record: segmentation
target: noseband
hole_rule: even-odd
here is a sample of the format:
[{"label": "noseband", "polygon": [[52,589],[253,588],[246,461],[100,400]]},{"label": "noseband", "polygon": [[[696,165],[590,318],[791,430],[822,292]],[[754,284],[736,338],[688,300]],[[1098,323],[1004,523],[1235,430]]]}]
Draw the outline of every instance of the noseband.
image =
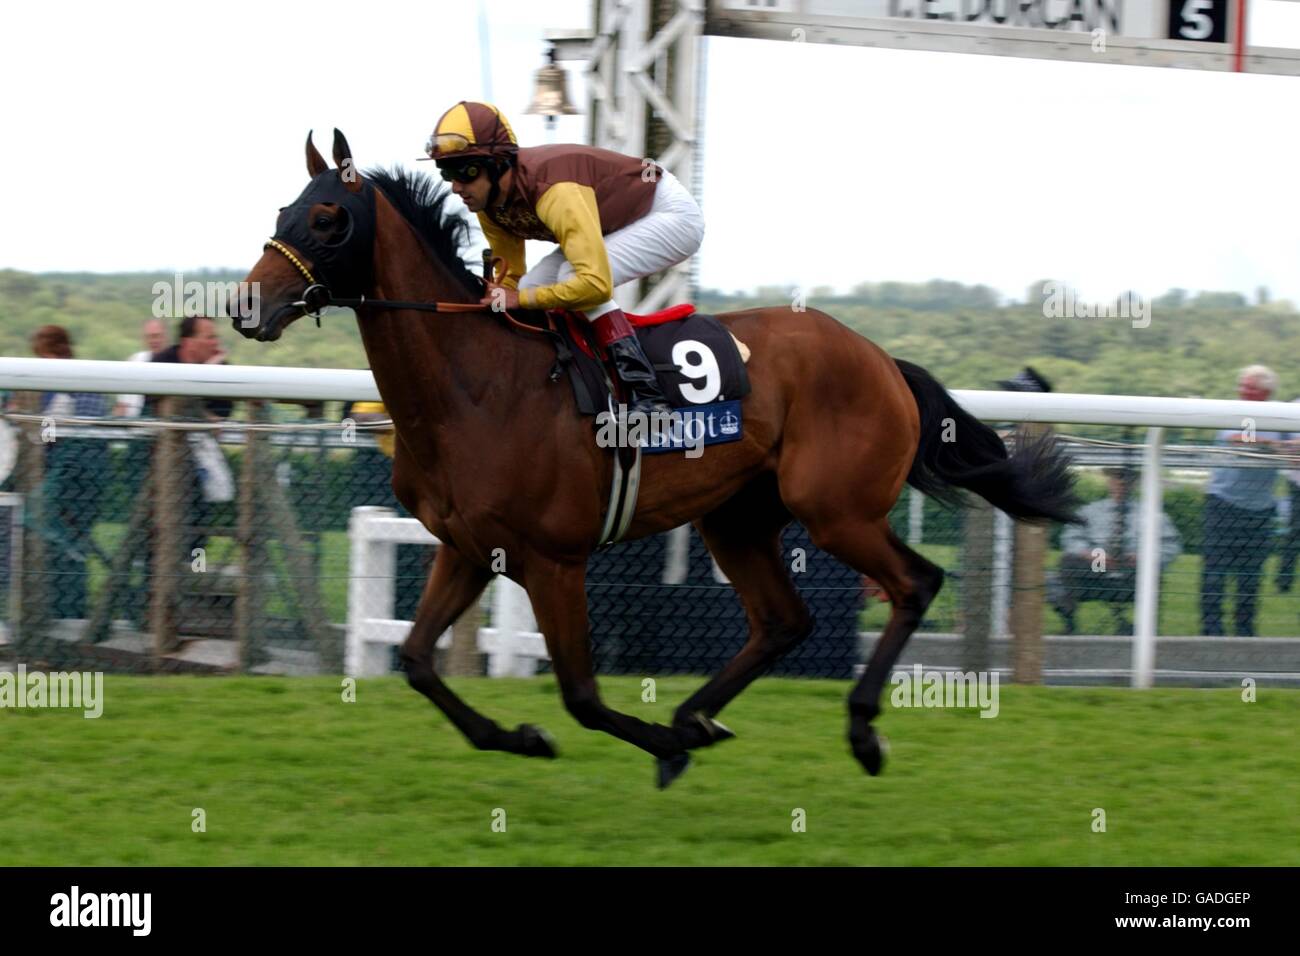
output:
[{"label": "noseband", "polygon": [[321,310],[331,304],[332,299],[329,289],[317,280],[306,266],[289,247],[272,237],[264,245],[264,249],[273,249],[285,256],[307,281],[308,285],[299,301],[292,303],[293,306],[303,308],[305,314],[313,316],[319,329]]}]

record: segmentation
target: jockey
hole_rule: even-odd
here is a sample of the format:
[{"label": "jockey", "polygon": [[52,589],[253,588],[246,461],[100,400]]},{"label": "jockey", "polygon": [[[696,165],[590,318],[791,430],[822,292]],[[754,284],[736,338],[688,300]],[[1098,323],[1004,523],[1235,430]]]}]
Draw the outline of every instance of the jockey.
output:
[{"label": "jockey", "polygon": [[[441,116],[425,149],[470,211],[475,213],[493,253],[508,263],[501,287],[490,288],[482,303],[489,307],[501,298],[505,308],[570,310],[592,322],[598,342],[608,350],[620,380],[628,387],[632,409],[643,414],[670,411],[654,371],[626,317],[612,297],[616,286],[658,272],[686,259],[700,247],[704,220],[694,199],[670,172],[655,164],[599,148],[567,144],[520,148],[506,118],[491,104],[461,101]],[[524,240],[554,241],[560,247],[527,270]]]}]

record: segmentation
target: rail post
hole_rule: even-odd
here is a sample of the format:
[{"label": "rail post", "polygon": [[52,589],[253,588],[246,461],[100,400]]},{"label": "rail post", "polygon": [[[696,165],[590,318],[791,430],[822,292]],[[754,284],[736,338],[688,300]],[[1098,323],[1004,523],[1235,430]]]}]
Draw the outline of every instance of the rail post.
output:
[{"label": "rail post", "polygon": [[1142,494],[1137,562],[1132,673],[1132,686],[1136,688],[1150,688],[1153,683],[1159,598],[1160,554],[1162,531],[1162,486],[1160,472],[1164,429],[1159,426],[1148,429],[1142,469]]}]

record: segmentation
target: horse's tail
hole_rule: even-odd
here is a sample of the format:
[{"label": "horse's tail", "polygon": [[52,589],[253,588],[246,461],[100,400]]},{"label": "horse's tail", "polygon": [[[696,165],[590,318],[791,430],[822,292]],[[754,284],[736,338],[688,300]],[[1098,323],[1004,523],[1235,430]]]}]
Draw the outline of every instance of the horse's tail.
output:
[{"label": "horse's tail", "polygon": [[961,504],[960,488],[972,491],[1015,518],[1074,522],[1079,504],[1066,458],[1050,433],[1026,441],[1010,456],[999,434],[964,410],[929,372],[913,363],[895,359],[920,411],[921,430],[919,444],[907,483],[947,504]]}]

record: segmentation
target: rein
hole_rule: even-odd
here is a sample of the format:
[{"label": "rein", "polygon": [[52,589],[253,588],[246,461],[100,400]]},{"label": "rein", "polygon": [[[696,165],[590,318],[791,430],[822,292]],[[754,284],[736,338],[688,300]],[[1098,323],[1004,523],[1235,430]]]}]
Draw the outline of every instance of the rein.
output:
[{"label": "rein", "polygon": [[[442,313],[465,313],[491,311],[479,303],[445,302],[440,301],[422,302],[395,300],[359,298],[334,298],[326,285],[319,281],[288,246],[273,238],[264,243],[264,249],[273,249],[285,256],[309,283],[300,300],[292,303],[313,317],[320,327],[321,310],[330,306],[357,308],[372,307]],[[489,249],[483,255],[485,289],[498,282],[507,272],[507,263],[502,257],[493,257]],[[532,333],[551,334],[551,330],[518,321],[502,309],[500,313],[514,327]]]}]

